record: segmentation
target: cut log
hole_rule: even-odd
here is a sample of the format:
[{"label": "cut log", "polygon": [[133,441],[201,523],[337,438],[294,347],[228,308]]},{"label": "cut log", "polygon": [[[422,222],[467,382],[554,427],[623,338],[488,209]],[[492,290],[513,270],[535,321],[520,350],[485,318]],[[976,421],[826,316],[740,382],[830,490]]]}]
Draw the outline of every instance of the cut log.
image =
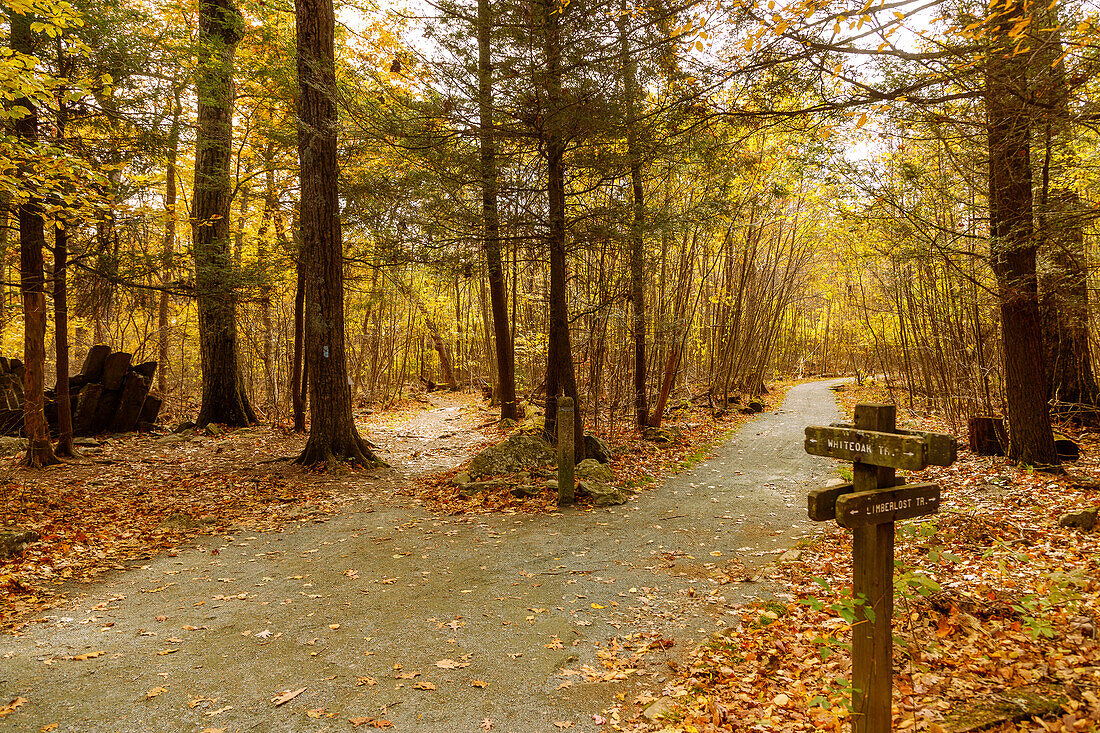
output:
[{"label": "cut log", "polygon": [[132,367],[132,371],[137,373],[144,377],[151,385],[157,368],[157,361],[147,361]]},{"label": "cut log", "polygon": [[0,434],[11,436],[18,436],[22,434],[23,430],[24,413],[22,409],[15,410],[7,409],[0,409]]},{"label": "cut log", "polygon": [[74,435],[90,435],[92,426],[103,387],[100,383],[91,383],[81,389],[76,401],[76,409],[74,413]]},{"label": "cut log", "polygon": [[101,381],[107,390],[121,390],[124,378],[130,367],[132,355],[126,352],[116,352],[109,355],[105,362]]},{"label": "cut log", "polygon": [[147,424],[151,426],[155,426],[163,402],[161,398],[154,395],[148,395],[145,399],[140,412],[138,422],[138,429],[142,431],[142,425]]},{"label": "cut log", "polygon": [[80,374],[85,377],[87,377],[89,382],[95,382],[100,381],[104,368],[106,359],[111,353],[111,346],[104,344],[99,344],[91,347],[86,356],[83,363]]},{"label": "cut log", "polygon": [[968,420],[969,447],[972,452],[978,455],[991,455],[1004,456],[1005,451],[998,436],[1004,432],[1003,418],[990,417],[973,417]]},{"label": "cut log", "polygon": [[143,375],[134,371],[132,371],[125,376],[119,400],[118,407],[108,427],[110,431],[115,433],[130,432],[136,430],[142,408],[151,384]]},{"label": "cut log", "polygon": [[111,432],[130,432],[136,430],[148,392],[151,386],[151,380],[133,369],[124,379],[118,407],[109,427]]},{"label": "cut log", "polygon": [[1080,459],[1081,451],[1078,443],[1066,436],[1058,433],[1054,434],[1055,447],[1060,461],[1067,462],[1074,462]]},{"label": "cut log", "polygon": [[89,429],[89,433],[94,435],[108,431],[119,405],[122,390],[107,389],[105,384],[99,396]]}]

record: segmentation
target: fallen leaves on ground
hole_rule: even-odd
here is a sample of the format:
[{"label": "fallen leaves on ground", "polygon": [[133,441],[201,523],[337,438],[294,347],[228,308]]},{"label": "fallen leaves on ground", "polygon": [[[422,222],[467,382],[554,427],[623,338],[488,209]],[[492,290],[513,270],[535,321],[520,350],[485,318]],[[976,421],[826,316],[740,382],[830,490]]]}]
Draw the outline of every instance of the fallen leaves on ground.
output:
[{"label": "fallen leaves on ground", "polygon": [[[982,724],[985,731],[1100,731],[1100,532],[1059,527],[1058,518],[1067,512],[1100,504],[1100,436],[1090,434],[1082,438],[1085,458],[1069,467],[1070,475],[1051,475],[1009,465],[1004,459],[976,456],[963,449],[954,466],[929,468],[905,477],[906,482],[933,481],[942,485],[944,502],[938,515],[898,524],[896,554],[900,567],[895,576],[893,729],[938,733],[958,727],[956,715],[973,710],[973,702],[1032,696],[1047,689],[1062,696],[1057,715],[1020,714]],[[645,690],[636,701],[641,707],[662,701],[647,718],[634,718],[629,730],[703,731],[843,731],[849,728],[851,609],[851,533],[828,522],[818,540],[800,550],[798,559],[767,568],[762,577],[782,586],[775,599],[742,605],[740,624],[714,636],[693,651],[690,665],[661,689]],[[848,406],[883,398],[872,392],[855,389],[841,394]],[[942,419],[902,425],[949,432]]]}]

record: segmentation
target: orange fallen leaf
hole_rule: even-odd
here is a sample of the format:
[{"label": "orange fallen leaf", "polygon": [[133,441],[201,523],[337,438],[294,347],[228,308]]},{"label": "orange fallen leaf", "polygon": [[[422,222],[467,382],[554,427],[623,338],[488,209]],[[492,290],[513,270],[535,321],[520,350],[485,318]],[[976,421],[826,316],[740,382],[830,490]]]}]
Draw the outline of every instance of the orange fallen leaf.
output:
[{"label": "orange fallen leaf", "polygon": [[165,692],[167,688],[162,686],[158,686],[151,689],[146,692],[144,699],[148,700],[158,696]]},{"label": "orange fallen leaf", "polygon": [[369,686],[373,686],[376,682],[375,678],[368,676],[356,677],[356,685],[361,686],[365,685]]},{"label": "orange fallen leaf", "polygon": [[71,660],[76,661],[82,661],[99,657],[104,655],[107,653],[104,651],[97,651],[95,652],[90,652],[77,655],[70,657]]},{"label": "orange fallen leaf", "polygon": [[0,707],[0,718],[8,716],[17,708],[27,703],[26,699],[22,697],[18,697],[5,705]]},{"label": "orange fallen leaf", "polygon": [[428,690],[437,690],[436,686],[432,683],[427,681],[419,681],[414,686],[415,689]]},{"label": "orange fallen leaf", "polygon": [[473,680],[470,685],[477,688],[484,688],[488,686],[487,682],[480,680]]},{"label": "orange fallen leaf", "polygon": [[59,723],[52,723],[47,725],[40,728],[40,733],[49,733],[55,730],[59,727]]},{"label": "orange fallen leaf", "polygon": [[286,690],[280,695],[272,699],[275,706],[280,706],[302,694],[307,688],[303,687],[296,690]]}]

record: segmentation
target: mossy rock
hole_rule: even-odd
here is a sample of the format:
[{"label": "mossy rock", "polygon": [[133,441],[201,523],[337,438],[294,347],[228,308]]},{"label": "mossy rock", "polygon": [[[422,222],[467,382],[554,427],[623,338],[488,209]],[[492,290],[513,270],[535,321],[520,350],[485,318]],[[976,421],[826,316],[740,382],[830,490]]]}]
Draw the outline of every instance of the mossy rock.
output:
[{"label": "mossy rock", "polygon": [[575,475],[580,479],[610,483],[614,481],[614,474],[608,466],[592,458],[588,458],[575,465]]},{"label": "mossy rock", "polygon": [[578,494],[587,495],[591,497],[595,506],[601,507],[625,504],[628,498],[626,493],[610,484],[597,481],[579,481],[576,488]]},{"label": "mossy rock", "polygon": [[27,545],[40,539],[40,536],[35,532],[28,530],[24,530],[17,528],[0,529],[0,560],[4,560],[23,551]]},{"label": "mossy rock", "polygon": [[585,456],[604,464],[609,463],[613,458],[613,454],[607,442],[600,438],[589,434],[584,434]]},{"label": "mossy rock", "polygon": [[477,479],[481,477],[510,474],[552,462],[555,457],[552,447],[539,436],[521,432],[510,435],[505,441],[485,449],[472,459],[468,473],[472,478]]}]

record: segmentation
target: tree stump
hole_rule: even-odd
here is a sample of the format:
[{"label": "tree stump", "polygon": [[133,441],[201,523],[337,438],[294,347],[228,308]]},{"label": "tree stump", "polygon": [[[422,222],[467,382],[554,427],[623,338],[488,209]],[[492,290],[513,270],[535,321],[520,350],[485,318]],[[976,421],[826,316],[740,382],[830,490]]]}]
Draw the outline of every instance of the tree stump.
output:
[{"label": "tree stump", "polygon": [[968,420],[969,447],[972,452],[978,455],[991,455],[1002,456],[1006,454],[999,436],[1004,434],[1004,427],[1003,418],[987,417],[973,417]]}]

